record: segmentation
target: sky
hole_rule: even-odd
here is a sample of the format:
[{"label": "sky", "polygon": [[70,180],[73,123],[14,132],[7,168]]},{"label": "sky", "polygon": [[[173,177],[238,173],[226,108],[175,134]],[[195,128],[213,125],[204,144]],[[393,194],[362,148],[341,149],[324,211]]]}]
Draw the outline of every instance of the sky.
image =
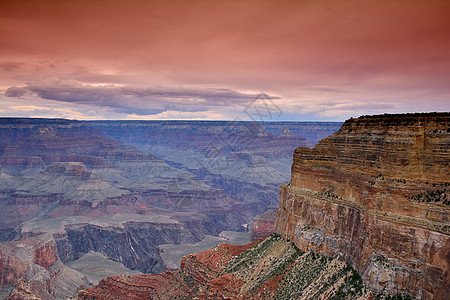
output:
[{"label": "sky", "polygon": [[98,0],[0,0],[0,116],[64,118],[86,120],[97,119],[138,119],[252,120],[339,121],[367,114],[450,111],[450,0],[380,0],[376,1],[354,0],[210,0],[206,1]]}]

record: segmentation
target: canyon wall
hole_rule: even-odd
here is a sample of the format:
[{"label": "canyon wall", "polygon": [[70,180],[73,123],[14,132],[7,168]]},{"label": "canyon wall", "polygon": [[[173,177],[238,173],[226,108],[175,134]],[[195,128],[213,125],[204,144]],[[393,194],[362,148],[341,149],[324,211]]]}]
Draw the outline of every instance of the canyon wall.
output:
[{"label": "canyon wall", "polygon": [[364,281],[375,291],[385,291],[392,294],[404,293],[423,299],[446,299],[450,292],[450,113],[431,113],[427,114],[415,114],[368,116],[347,120],[338,132],[322,140],[312,149],[301,147],[295,150],[291,176],[291,183],[280,187],[280,202],[276,231],[293,242],[303,251],[313,251],[349,262],[362,276]]}]

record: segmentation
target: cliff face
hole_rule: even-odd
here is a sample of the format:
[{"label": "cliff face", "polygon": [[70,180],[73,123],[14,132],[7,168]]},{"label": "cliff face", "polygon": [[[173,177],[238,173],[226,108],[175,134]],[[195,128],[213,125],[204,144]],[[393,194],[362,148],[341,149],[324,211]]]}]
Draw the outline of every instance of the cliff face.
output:
[{"label": "cliff face", "polygon": [[65,266],[58,257],[57,245],[51,235],[45,234],[33,238],[9,243],[0,244],[0,286],[15,286],[8,299],[57,299],[68,298],[81,288],[88,285],[88,282],[83,275]]},{"label": "cliff face", "polygon": [[98,226],[82,224],[78,224],[66,227],[66,233],[56,238],[59,254],[63,262],[67,262],[72,261],[91,251],[103,253],[113,260],[122,262],[128,268],[146,272],[156,273],[164,270],[162,261],[158,253],[157,246],[163,244],[169,244],[194,243],[199,241],[205,229],[200,227],[204,224],[198,224],[196,230],[190,230],[184,224],[176,223],[171,224],[157,223],[130,222],[122,224],[123,228],[108,226]]},{"label": "cliff face", "polygon": [[443,299],[450,294],[450,135],[450,113],[433,114],[382,115],[348,120],[337,133],[323,140],[312,149],[300,148],[295,150],[290,185],[282,185],[280,189],[280,203],[276,231],[296,244],[303,251],[313,250],[331,257],[339,257],[355,267],[369,286],[378,291],[383,290],[393,293],[403,292],[425,299]]}]

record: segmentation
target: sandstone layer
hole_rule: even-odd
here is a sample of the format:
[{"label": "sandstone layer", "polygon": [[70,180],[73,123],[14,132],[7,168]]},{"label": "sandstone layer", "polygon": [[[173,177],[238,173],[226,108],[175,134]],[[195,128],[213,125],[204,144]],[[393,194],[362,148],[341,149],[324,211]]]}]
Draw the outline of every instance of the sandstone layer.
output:
[{"label": "sandstone layer", "polygon": [[281,186],[279,212],[276,229],[282,236],[292,241],[303,251],[313,251],[349,262],[362,276],[364,281],[375,291],[385,291],[392,294],[403,293],[424,299],[446,299],[450,293],[450,187],[450,113],[432,113],[428,114],[415,114],[368,116],[347,120],[339,131],[321,141],[312,149],[302,147],[295,150],[290,184]]}]

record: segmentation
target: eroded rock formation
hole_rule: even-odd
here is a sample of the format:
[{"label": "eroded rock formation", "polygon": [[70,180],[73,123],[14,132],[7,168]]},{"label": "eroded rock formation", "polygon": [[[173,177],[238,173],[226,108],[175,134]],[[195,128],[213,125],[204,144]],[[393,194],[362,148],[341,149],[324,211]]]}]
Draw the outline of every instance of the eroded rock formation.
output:
[{"label": "eroded rock formation", "polygon": [[251,240],[254,241],[267,236],[271,234],[275,231],[275,226],[278,214],[278,210],[269,210],[264,213],[265,214],[258,215],[255,217],[252,223],[251,230]]},{"label": "eroded rock formation", "polygon": [[446,299],[450,293],[450,187],[450,113],[432,113],[428,114],[415,114],[368,116],[347,120],[339,131],[332,136],[324,139],[312,149],[302,147],[295,150],[290,184],[281,186],[277,232],[294,243],[303,251],[312,250],[330,257],[337,257],[348,262],[362,274],[363,280],[375,291],[385,290],[393,295],[402,292],[424,299]]},{"label": "eroded rock formation", "polygon": [[58,257],[57,245],[51,235],[45,234],[33,238],[9,243],[0,244],[0,287],[8,286],[15,287],[8,299],[59,299],[71,297],[78,290],[88,286],[88,282],[82,274],[65,266]]}]

